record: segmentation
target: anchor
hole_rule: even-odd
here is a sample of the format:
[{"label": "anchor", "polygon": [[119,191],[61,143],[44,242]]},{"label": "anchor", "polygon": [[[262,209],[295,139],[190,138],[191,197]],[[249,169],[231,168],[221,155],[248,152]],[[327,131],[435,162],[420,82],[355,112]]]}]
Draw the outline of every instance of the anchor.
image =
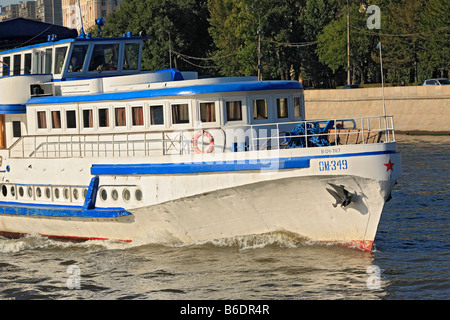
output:
[{"label": "anchor", "polygon": [[330,183],[328,183],[334,190],[327,188],[325,189],[335,198],[336,202],[333,206],[333,207],[337,207],[337,205],[341,204],[341,207],[345,207],[349,205],[351,202],[354,195],[347,190],[345,188],[343,185],[338,186],[334,184]]}]

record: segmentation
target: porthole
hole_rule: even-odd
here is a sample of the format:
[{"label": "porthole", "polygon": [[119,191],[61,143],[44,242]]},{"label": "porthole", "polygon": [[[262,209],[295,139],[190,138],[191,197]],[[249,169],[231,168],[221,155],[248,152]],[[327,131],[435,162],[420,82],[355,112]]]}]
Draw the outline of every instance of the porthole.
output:
[{"label": "porthole", "polygon": [[23,187],[19,187],[18,191],[21,198],[22,197],[24,196],[24,191]]},{"label": "porthole", "polygon": [[119,196],[117,190],[115,189],[113,189],[111,193],[111,196],[114,201],[117,201]]},{"label": "porthole", "polygon": [[50,199],[51,195],[51,191],[50,188],[47,187],[45,190],[45,195],[47,199]]},{"label": "porthole", "polygon": [[33,188],[32,187],[28,187],[27,190],[27,194],[29,198],[32,198],[33,194]]},{"label": "porthole", "polygon": [[83,195],[83,199],[85,199],[87,194],[87,190],[85,187],[83,190],[82,197]]},{"label": "porthole", "polygon": [[59,188],[55,188],[54,193],[55,198],[58,199],[59,199],[60,195],[60,191]]},{"label": "porthole", "polygon": [[122,196],[125,201],[129,201],[130,199],[130,191],[128,189],[124,189],[123,194],[122,192]]},{"label": "porthole", "polygon": [[143,195],[141,189],[137,189],[135,192],[135,197],[137,201],[142,201]]},{"label": "porthole", "polygon": [[74,189],[73,192],[73,197],[76,201],[77,199],[78,201],[79,195],[78,189]]},{"label": "porthole", "polygon": [[107,191],[104,189],[103,188],[100,192],[100,197],[102,201],[106,201],[107,199]]},{"label": "porthole", "polygon": [[41,198],[42,194],[41,188],[39,187],[37,187],[36,190],[36,196],[39,198]]},{"label": "porthole", "polygon": [[4,185],[2,185],[2,192],[3,196],[7,197],[5,196],[7,196],[7,187]]},{"label": "porthole", "polygon": [[64,188],[63,192],[63,196],[65,200],[68,200],[70,196],[70,192],[69,188]]},{"label": "porthole", "polygon": [[10,189],[11,195],[11,196],[15,197],[15,187],[13,186],[12,185]]}]

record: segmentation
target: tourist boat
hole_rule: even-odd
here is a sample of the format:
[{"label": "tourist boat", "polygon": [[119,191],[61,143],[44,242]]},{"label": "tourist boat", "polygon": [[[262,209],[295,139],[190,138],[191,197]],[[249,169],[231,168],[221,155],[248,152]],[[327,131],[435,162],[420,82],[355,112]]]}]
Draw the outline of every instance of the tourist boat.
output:
[{"label": "tourist boat", "polygon": [[259,81],[254,77],[199,78],[196,72],[181,72],[175,69],[152,71],[141,70],[142,45],[146,38],[126,33],[123,37],[97,38],[84,35],[74,39],[51,39],[47,42],[1,52],[0,111],[0,235],[7,237],[35,235],[64,240],[106,240],[132,242],[137,244],[152,243],[184,244],[220,239],[280,232],[319,242],[349,245],[364,250],[371,250],[383,208],[401,171],[401,159],[396,147],[392,116],[353,118],[306,120],[303,87],[298,81]]}]

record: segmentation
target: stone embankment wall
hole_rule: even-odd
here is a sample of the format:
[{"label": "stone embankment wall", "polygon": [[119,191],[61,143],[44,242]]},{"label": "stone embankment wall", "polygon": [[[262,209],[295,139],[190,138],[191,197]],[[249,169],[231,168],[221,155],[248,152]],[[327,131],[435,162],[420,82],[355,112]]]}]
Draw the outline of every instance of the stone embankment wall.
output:
[{"label": "stone embankment wall", "polygon": [[[450,85],[444,86],[424,86],[384,87],[386,114],[394,116],[394,124],[397,132],[419,132],[442,133],[450,134]],[[378,88],[343,89],[323,90],[305,90],[305,107],[306,119],[310,120],[321,119],[344,118],[379,116],[383,115],[382,87]]]}]

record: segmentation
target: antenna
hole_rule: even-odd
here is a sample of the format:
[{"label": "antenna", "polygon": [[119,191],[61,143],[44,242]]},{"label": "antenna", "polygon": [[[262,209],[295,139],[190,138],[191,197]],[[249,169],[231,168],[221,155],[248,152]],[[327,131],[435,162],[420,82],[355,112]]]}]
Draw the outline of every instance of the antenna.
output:
[{"label": "antenna", "polygon": [[381,73],[382,91],[383,107],[385,122],[385,127],[387,133],[387,125],[386,108],[385,103],[384,84],[383,68],[382,59],[382,52],[381,41],[380,40],[376,47],[379,49],[380,53],[380,63]]}]

